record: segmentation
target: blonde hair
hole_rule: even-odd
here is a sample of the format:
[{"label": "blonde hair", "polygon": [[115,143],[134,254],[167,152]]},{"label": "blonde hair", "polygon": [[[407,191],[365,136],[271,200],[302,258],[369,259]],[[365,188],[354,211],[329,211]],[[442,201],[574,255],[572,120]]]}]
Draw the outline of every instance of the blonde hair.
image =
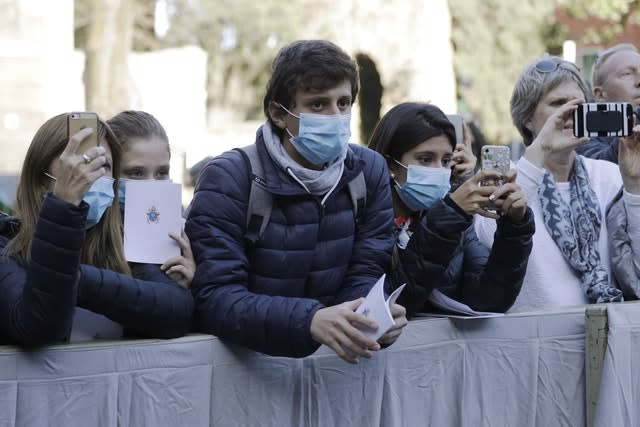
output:
[{"label": "blonde hair", "polygon": [[158,120],[151,114],[144,111],[131,110],[127,110],[119,113],[106,122],[120,142],[122,146],[126,146],[131,139],[139,138],[144,139],[156,137],[166,144],[169,157],[171,156],[168,137],[164,128]]},{"label": "blonde hair", "polygon": [[[43,202],[43,196],[49,180],[45,174],[54,160],[61,155],[68,142],[67,113],[56,116],[46,121],[38,130],[34,136],[25,157],[16,196],[15,215],[20,222],[20,229],[14,238],[9,241],[2,253],[6,256],[17,256],[28,262],[30,258],[33,237]],[[115,197],[112,205],[105,212],[100,222],[87,232],[81,256],[81,263],[112,270],[121,273],[132,274],[124,256],[122,229],[122,222],[118,198]],[[111,149],[113,164],[112,168],[116,186],[114,190],[116,195],[121,153],[121,145],[106,123],[99,119],[98,132],[99,140],[105,140]]]}]

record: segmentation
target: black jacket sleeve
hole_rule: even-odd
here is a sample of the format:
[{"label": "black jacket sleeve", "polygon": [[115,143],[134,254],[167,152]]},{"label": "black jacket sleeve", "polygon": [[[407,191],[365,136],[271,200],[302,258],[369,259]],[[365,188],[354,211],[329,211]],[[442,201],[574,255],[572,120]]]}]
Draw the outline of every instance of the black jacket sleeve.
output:
[{"label": "black jacket sleeve", "polygon": [[468,305],[474,310],[504,312],[512,305],[521,288],[532,244],[532,237],[535,230],[533,215],[529,207],[523,224],[514,224],[505,217],[499,219],[493,248],[489,249],[479,242],[472,226],[472,217],[459,210],[448,196],[433,205],[422,219],[419,226],[413,234],[405,250],[399,250],[396,265],[391,274],[389,290],[406,282],[407,286],[400,297],[400,303],[405,305],[409,318],[423,310],[432,291],[436,288],[448,296]]},{"label": "black jacket sleeve", "polygon": [[465,233],[463,247],[464,251],[463,274],[464,279],[461,286],[456,286],[452,289],[442,291],[478,311],[505,312],[512,306],[521,289],[528,262],[528,258],[532,248],[532,239],[535,229],[535,225],[532,211],[528,207],[524,222],[520,224],[514,224],[505,217],[499,218],[493,244],[487,258],[486,254],[487,250],[478,239],[472,226]]},{"label": "black jacket sleeve", "polygon": [[127,333],[142,337],[159,338],[175,338],[190,332],[194,309],[193,299],[189,290],[184,288],[169,278],[160,270],[158,265],[144,264],[134,264],[132,268],[135,278],[108,270],[82,264],[78,292],[78,306],[101,314],[122,325]]},{"label": "black jacket sleeve", "polygon": [[406,308],[408,317],[412,317],[416,313],[422,311],[429,296],[434,289],[449,286],[450,280],[447,270],[450,262],[459,248],[463,232],[472,225],[472,217],[453,207],[448,196],[443,199],[436,201],[426,213],[413,233],[405,250],[398,249],[394,267],[390,275],[390,281],[394,285],[387,287],[388,291],[404,283],[407,284],[397,301]]},{"label": "black jacket sleeve", "polygon": [[[76,206],[59,199],[50,194],[45,197],[32,241],[31,258],[28,262],[14,257],[2,257],[0,263],[0,340],[27,346],[41,346],[66,340],[70,333],[76,301],[78,271],[81,251],[85,235],[84,228],[88,207],[86,203]],[[13,236],[7,234],[5,225],[0,241],[3,248]]]}]

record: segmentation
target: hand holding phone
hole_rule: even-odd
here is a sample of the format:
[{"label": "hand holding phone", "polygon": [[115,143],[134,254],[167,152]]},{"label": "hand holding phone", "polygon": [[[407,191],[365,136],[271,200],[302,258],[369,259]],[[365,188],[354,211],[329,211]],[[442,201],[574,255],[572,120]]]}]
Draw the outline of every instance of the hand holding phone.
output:
[{"label": "hand holding phone", "polygon": [[103,167],[107,161],[105,147],[96,146],[90,149],[89,154],[84,153],[80,154],[80,145],[90,138],[91,134],[97,133],[92,129],[84,128],[71,135],[68,142],[57,161],[55,176],[50,176],[55,182],[52,193],[61,199],[74,204],[79,205],[87,191],[96,180],[109,172]]},{"label": "hand holding phone", "polygon": [[[495,171],[499,173],[500,178],[489,178],[481,181],[481,186],[491,186],[500,187],[505,183],[504,178],[507,174],[510,168],[510,149],[508,146],[486,145],[481,148],[481,171]],[[499,216],[501,211],[494,204],[484,209]]]},{"label": "hand holding phone", "polygon": [[[496,171],[502,176],[506,175],[510,168],[510,149],[508,146],[486,145],[481,148],[481,168],[483,171],[492,170]],[[481,185],[485,185],[497,186],[502,185],[503,182],[494,180],[482,180]]]}]

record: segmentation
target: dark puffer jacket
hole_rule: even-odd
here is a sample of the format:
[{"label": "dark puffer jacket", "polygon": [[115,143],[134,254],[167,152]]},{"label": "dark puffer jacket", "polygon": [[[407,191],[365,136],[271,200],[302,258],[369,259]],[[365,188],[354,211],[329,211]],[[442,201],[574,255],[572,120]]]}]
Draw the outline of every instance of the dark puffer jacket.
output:
[{"label": "dark puffer jacket", "polygon": [[473,218],[461,211],[448,196],[433,204],[420,221],[405,250],[399,249],[397,262],[386,283],[389,292],[402,284],[408,283],[397,301],[407,309],[408,318],[424,310],[429,296],[434,289],[479,311],[506,312],[514,302],[521,288],[532,246],[532,237],[535,231],[534,217],[529,207],[523,224],[514,224],[505,217],[498,220],[494,243],[491,251],[478,241],[472,222]]},{"label": "dark puffer jacket", "polygon": [[[392,232],[393,226],[389,182],[384,159],[372,150],[352,145],[345,161],[343,177],[323,207],[320,198],[310,195],[296,182],[272,162],[259,129],[256,142],[264,170],[267,189],[274,197],[273,211],[262,238],[252,246],[245,241],[246,215],[250,187],[247,164],[238,152],[229,151],[212,160],[200,176],[187,221],[186,230],[191,240],[197,267],[192,287],[196,300],[196,321],[199,329],[266,354],[299,357],[312,353],[319,346],[310,336],[310,321],[319,308],[355,299],[365,295],[388,266],[393,242]],[[356,227],[348,184],[363,170],[367,188],[366,202],[360,224]]]},{"label": "dark puffer jacket", "polygon": [[[0,343],[14,343],[26,346],[36,346],[65,341],[69,336],[76,305],[103,315],[121,324],[129,333],[146,337],[172,338],[183,335],[190,330],[193,314],[193,300],[190,292],[171,280],[155,265],[136,265],[131,267],[138,279],[108,270],[80,264],[80,255],[85,236],[84,228],[88,206],[84,201],[80,206],[72,205],[50,194],[45,197],[32,242],[31,260],[27,263],[20,259],[3,257],[0,261]],[[20,226],[17,220],[4,215],[0,220],[0,249],[4,248],[10,239],[14,237]]]},{"label": "dark puffer jacket", "polygon": [[634,260],[637,257],[633,250],[630,237],[628,232],[629,226],[627,216],[627,209],[623,197],[623,191],[622,188],[607,208],[606,219],[607,229],[609,233],[609,251],[612,276],[612,281],[617,287],[623,291],[625,301],[640,299],[640,272],[636,267]]}]

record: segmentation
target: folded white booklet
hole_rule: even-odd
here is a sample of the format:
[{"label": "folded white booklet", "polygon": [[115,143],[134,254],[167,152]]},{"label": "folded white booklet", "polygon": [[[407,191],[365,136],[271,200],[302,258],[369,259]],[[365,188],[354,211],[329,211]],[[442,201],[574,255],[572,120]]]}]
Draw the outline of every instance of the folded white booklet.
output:
[{"label": "folded white booklet", "polygon": [[[488,312],[476,311],[464,304],[449,297],[438,290],[433,290],[428,300],[436,307],[452,314],[445,314],[440,313],[435,316],[450,317],[494,317],[503,316],[503,313]],[[429,316],[434,316],[432,313],[428,313]]]},{"label": "folded white booklet", "polygon": [[164,180],[131,180],[126,183],[124,218],[124,245],[126,259],[131,262],[161,264],[169,259],[180,255],[180,246],[167,234],[171,232],[180,236],[183,222],[181,214],[181,185]]},{"label": "folded white booklet", "polygon": [[406,284],[399,287],[390,295],[388,299],[385,299],[384,289],[385,273],[378,280],[374,286],[369,292],[365,299],[355,312],[361,314],[374,321],[378,324],[378,329],[374,331],[370,329],[360,327],[356,325],[362,332],[373,340],[377,340],[389,330],[395,323],[390,310],[391,305],[394,304]]}]

